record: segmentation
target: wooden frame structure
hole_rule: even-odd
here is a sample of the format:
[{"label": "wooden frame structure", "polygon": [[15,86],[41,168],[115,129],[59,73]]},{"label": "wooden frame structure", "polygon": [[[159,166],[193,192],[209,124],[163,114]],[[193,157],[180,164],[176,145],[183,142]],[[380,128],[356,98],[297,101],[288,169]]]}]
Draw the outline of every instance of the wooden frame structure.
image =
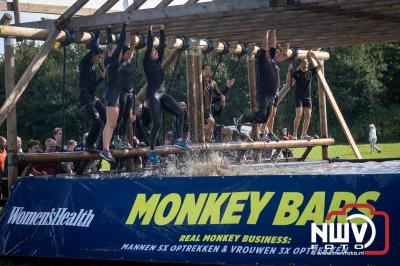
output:
[{"label": "wooden frame structure", "polygon": [[[167,68],[176,61],[179,50],[185,43],[182,38],[192,38],[186,57],[188,88],[188,98],[192,138],[201,144],[204,140],[202,91],[201,93],[200,56],[209,43],[202,40],[213,40],[215,52],[221,52],[221,42],[230,43],[231,53],[241,53],[245,43],[247,47],[249,89],[251,97],[251,108],[255,111],[255,81],[254,54],[263,32],[267,28],[278,28],[280,43],[290,42],[293,47],[309,48],[338,46],[372,42],[374,43],[400,40],[400,2],[391,0],[374,1],[370,0],[356,0],[352,1],[338,0],[216,0],[199,4],[197,0],[189,0],[184,5],[169,6],[173,0],[163,0],[153,9],[140,9],[147,0],[137,0],[124,12],[108,12],[120,0],[108,0],[97,9],[81,8],[90,0],[78,0],[70,7],[21,3],[15,0],[11,2],[0,2],[0,10],[14,11],[16,25],[8,26],[11,17],[7,15],[1,20],[0,37],[8,38],[5,49],[7,98],[0,110],[0,125],[7,119],[7,139],[9,139],[9,185],[15,181],[17,161],[30,163],[45,160],[92,160],[98,157],[86,153],[50,155],[40,154],[16,156],[16,128],[15,105],[51,49],[56,40],[64,40],[72,28],[78,35],[74,42],[85,42],[91,39],[90,31],[106,29],[111,24],[114,31],[118,31],[123,21],[127,23],[132,45],[138,45],[140,41],[139,35],[146,33],[148,24],[166,24],[168,28],[169,47],[175,49],[165,61],[162,67]],[[301,159],[305,159],[313,146],[322,145],[322,159],[328,159],[328,145],[333,144],[333,140],[328,138],[326,103],[326,97],[333,109],[357,158],[362,158],[337,104],[321,70],[318,74],[321,139],[311,141],[256,143],[241,145],[232,144],[216,145],[199,144],[195,149],[224,151],[232,149],[249,149],[295,147],[308,147]],[[45,40],[43,45],[15,86],[14,79],[14,51],[12,37],[27,39]],[[24,12],[60,14],[59,19],[24,23],[19,22],[19,12]],[[116,157],[124,158],[144,154],[145,149],[138,149],[127,152],[115,152]],[[143,100],[145,93],[145,85],[136,96],[137,101]],[[320,60],[327,60],[330,55],[325,52],[317,52]],[[167,147],[158,151],[162,153],[175,153],[180,152]],[[279,98],[280,102],[289,88],[286,85]],[[299,52],[298,57],[305,57],[306,50]]]}]

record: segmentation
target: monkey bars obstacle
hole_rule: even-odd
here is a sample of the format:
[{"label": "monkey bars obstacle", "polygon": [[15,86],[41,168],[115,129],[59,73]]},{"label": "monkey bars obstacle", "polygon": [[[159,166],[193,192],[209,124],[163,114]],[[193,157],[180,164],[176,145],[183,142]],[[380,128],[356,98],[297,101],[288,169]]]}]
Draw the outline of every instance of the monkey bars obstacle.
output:
[{"label": "monkey bars obstacle", "polygon": [[[8,25],[12,17],[8,13],[1,19],[0,36],[5,38],[5,62],[12,62],[6,66],[7,98],[0,110],[0,125],[8,118],[8,130],[10,169],[10,186],[16,178],[16,162],[32,162],[36,160],[46,160],[95,159],[97,155],[89,155],[85,153],[58,154],[51,158],[45,154],[16,156],[16,136],[15,105],[51,49],[55,41],[83,43],[91,40],[93,31],[99,30],[104,31],[110,24],[113,32],[118,32],[123,22],[128,23],[129,41],[133,47],[141,46],[143,41],[142,36],[147,33],[147,26],[153,24],[166,24],[169,38],[167,44],[173,51],[163,64],[165,70],[175,62],[182,48],[185,48],[188,89],[188,104],[192,139],[199,143],[204,141],[203,121],[202,86],[200,71],[200,57],[203,52],[211,50],[217,53],[225,53],[227,48],[229,53],[247,56],[249,87],[252,107],[255,111],[255,68],[254,55],[258,48],[263,32],[266,28],[277,28],[279,33],[279,41],[305,50],[288,50],[288,56],[297,51],[296,58],[305,58],[309,48],[330,47],[367,43],[374,43],[396,41],[400,40],[400,2],[385,0],[379,1],[361,0],[347,1],[315,0],[277,1],[253,0],[217,0],[201,3],[195,0],[190,0],[182,5],[170,5],[173,1],[163,0],[155,8],[144,8],[146,0],[135,1],[126,11],[109,11],[119,0],[109,0],[97,8],[82,8],[90,0],[78,0],[70,7],[39,4],[18,3],[18,1],[0,3],[0,10],[13,11],[18,25]],[[327,146],[334,142],[328,138],[326,107],[326,96],[331,105],[352,147],[357,158],[361,158],[360,154],[325,78],[323,71],[318,71],[321,136],[320,140],[271,143],[231,144],[195,144],[196,149],[223,151],[235,149],[246,149],[323,146],[323,158],[328,159]],[[15,83],[14,46],[12,37],[24,39],[42,40],[46,41],[16,84]],[[19,23],[19,12],[59,14],[59,19],[23,23]],[[114,151],[117,157],[137,156],[145,153],[145,148],[122,152]],[[320,60],[329,60],[329,53],[321,51],[314,51]],[[136,100],[143,101],[146,85],[136,94]],[[169,147],[159,148],[160,153],[179,152]],[[290,87],[287,84],[278,99],[281,101]]]}]

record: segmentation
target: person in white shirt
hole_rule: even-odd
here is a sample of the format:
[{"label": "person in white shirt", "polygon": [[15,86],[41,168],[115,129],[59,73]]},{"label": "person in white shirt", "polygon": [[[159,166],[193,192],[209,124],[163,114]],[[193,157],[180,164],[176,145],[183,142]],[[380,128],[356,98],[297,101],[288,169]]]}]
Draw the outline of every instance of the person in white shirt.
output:
[{"label": "person in white shirt", "polygon": [[371,154],[374,153],[375,149],[378,153],[381,153],[381,149],[380,149],[376,146],[377,140],[376,129],[374,125],[375,124],[370,124],[369,127],[369,136],[370,148],[370,152]]}]

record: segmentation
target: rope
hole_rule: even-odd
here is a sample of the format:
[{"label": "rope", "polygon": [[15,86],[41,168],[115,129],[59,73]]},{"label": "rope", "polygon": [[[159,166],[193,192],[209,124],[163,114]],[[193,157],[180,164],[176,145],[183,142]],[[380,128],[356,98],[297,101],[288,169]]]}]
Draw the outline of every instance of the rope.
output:
[{"label": "rope", "polygon": [[173,82],[174,81],[178,66],[179,66],[180,56],[181,58],[181,51],[178,55],[178,57],[175,64],[172,76],[171,75],[171,79],[169,85],[170,86],[168,86],[166,91],[168,92],[172,86]]},{"label": "rope", "polygon": [[[238,56],[236,64],[232,73],[234,74],[232,75],[231,76],[231,77],[235,77],[237,73],[240,63],[241,59],[241,56]],[[223,122],[223,117],[224,111],[222,111],[220,116],[219,123],[221,126]],[[225,98],[227,98],[228,92],[226,96],[225,94]],[[228,93],[230,91],[229,89]],[[221,107],[222,109],[222,106]]]},{"label": "rope", "polygon": [[66,133],[65,126],[65,95],[66,77],[66,56],[67,52],[66,47],[65,45],[63,48],[63,71],[62,90],[62,128],[63,130],[61,150],[62,148],[63,150],[65,138],[65,131]]}]

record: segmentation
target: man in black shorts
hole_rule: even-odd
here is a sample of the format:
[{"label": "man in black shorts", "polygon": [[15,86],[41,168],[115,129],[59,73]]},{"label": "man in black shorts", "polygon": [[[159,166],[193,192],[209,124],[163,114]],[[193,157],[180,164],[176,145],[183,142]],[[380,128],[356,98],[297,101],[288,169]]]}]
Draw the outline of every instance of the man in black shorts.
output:
[{"label": "man in black shorts", "polygon": [[[300,65],[298,69],[292,72],[292,77],[295,81],[296,85],[295,96],[296,113],[296,117],[294,123],[294,132],[293,136],[296,141],[297,139],[297,133],[303,111],[304,109],[304,119],[302,133],[300,139],[311,139],[311,137],[307,135],[307,131],[310,123],[312,108],[311,91],[311,87],[312,77],[322,68],[322,64],[318,59],[313,52],[310,51],[307,55],[307,59],[302,59]],[[311,63],[313,58],[317,62],[317,66],[312,68],[308,68],[310,61]],[[289,67],[291,68],[291,64]]]},{"label": "man in black shorts", "polygon": [[[268,142],[269,141],[279,141],[279,139],[274,133],[274,127],[275,117],[277,113],[279,97],[279,94],[282,89],[281,87],[281,90],[276,93],[271,111],[271,112],[266,123],[262,125],[261,130],[262,134],[264,134],[264,137],[261,137],[261,139]],[[286,84],[288,84],[292,82],[291,75],[291,68],[288,67],[288,70],[286,78]]]},{"label": "man in black shorts", "polygon": [[241,115],[236,122],[236,125],[239,132],[242,125],[246,123],[266,123],[271,112],[275,96],[279,86],[280,81],[279,78],[279,70],[278,63],[288,58],[287,53],[277,49],[276,29],[271,30],[271,45],[269,46],[268,40],[270,31],[266,31],[264,41],[263,47],[259,49],[256,56],[257,60],[257,81],[256,90],[257,112]]}]

